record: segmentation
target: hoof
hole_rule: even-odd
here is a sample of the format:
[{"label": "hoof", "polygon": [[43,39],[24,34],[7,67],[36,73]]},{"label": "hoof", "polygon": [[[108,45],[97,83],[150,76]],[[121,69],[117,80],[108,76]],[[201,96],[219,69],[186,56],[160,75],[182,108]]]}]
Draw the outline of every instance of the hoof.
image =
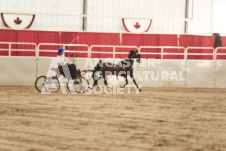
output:
[{"label": "hoof", "polygon": [[125,88],[125,86],[120,85],[119,87],[121,88]]}]

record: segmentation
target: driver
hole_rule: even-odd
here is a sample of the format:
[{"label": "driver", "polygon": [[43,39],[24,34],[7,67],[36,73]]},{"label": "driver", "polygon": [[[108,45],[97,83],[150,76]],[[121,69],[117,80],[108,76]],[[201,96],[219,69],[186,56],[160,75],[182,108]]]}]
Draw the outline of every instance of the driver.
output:
[{"label": "driver", "polygon": [[74,63],[75,61],[75,57],[76,57],[75,55],[71,55],[69,58],[65,57],[65,54],[64,51],[67,50],[61,47],[58,50],[58,54],[57,58],[58,68],[60,72],[60,74],[61,74],[65,76],[63,69],[63,66],[68,66],[68,68],[70,72],[71,78],[74,79],[76,78],[76,67]]}]

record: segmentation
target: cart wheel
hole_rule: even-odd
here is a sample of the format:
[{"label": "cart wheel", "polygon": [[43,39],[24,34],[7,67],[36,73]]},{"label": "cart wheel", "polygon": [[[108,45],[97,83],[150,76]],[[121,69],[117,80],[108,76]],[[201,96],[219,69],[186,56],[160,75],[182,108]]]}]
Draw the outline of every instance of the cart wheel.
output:
[{"label": "cart wheel", "polygon": [[89,84],[88,80],[83,77],[79,77],[73,80],[70,80],[68,83],[68,90],[72,93],[85,93],[89,88]]},{"label": "cart wheel", "polygon": [[41,76],[37,78],[35,82],[35,88],[40,92],[44,91],[45,92],[57,92],[59,90],[60,86],[58,78],[54,77],[50,78],[46,78],[46,76]]}]

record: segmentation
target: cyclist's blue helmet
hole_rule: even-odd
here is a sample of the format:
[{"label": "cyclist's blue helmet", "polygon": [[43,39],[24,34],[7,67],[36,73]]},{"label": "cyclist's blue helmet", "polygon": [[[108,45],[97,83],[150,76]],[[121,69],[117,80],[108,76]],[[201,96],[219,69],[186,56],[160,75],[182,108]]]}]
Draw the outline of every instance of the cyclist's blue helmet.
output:
[{"label": "cyclist's blue helmet", "polygon": [[65,49],[61,47],[58,49],[58,54],[59,56],[67,49]]}]

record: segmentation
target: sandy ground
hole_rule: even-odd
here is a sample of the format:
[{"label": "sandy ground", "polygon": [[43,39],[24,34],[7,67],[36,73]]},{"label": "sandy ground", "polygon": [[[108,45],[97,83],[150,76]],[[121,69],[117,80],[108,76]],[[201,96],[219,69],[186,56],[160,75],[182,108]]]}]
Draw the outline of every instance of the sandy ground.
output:
[{"label": "sandy ground", "polygon": [[63,95],[60,90],[58,93],[49,95],[42,95],[36,91],[35,87],[0,87],[0,151],[59,151],[63,150],[78,151],[88,150],[89,151],[144,151],[226,151],[226,89],[218,89],[152,88],[143,88],[143,92],[138,95],[133,91],[129,94],[120,95],[108,94],[99,95],[95,94],[88,95],[82,94],[73,95],[69,94]]}]

